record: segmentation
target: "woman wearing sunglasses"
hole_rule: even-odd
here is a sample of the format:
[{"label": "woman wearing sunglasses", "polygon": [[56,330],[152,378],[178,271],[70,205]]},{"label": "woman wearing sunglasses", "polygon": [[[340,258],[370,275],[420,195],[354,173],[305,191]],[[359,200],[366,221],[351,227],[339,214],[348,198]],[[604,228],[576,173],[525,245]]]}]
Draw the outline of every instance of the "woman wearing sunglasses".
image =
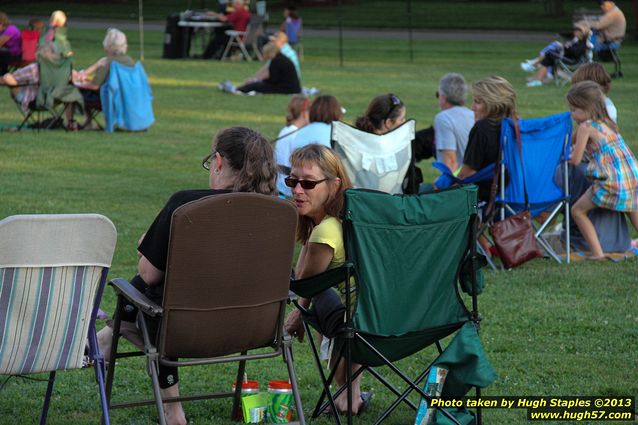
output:
[{"label": "woman wearing sunglasses", "polygon": [[[309,277],[339,266],[345,262],[345,253],[342,228],[339,218],[344,204],[344,191],[352,186],[342,163],[333,150],[319,144],[311,144],[294,151],[291,156],[291,175],[285,179],[286,185],[292,189],[293,196],[299,215],[297,239],[303,245],[295,269],[295,277],[299,279]],[[324,337],[329,338],[336,336],[344,325],[344,301],[335,289],[329,289],[309,299],[299,298],[299,304],[310,310],[308,319]],[[301,342],[304,336],[304,331],[300,310],[294,310],[287,318],[285,328],[292,335],[296,335]],[[360,392],[360,376],[353,382],[352,401],[353,414],[359,414],[370,396]],[[335,383],[341,387],[347,378],[343,359],[335,376]],[[335,401],[338,410],[344,412],[348,408],[345,390]],[[353,371],[357,370],[360,365],[353,364]]]},{"label": "woman wearing sunglasses", "polygon": [[[219,131],[214,140],[211,154],[204,158],[202,165],[209,173],[209,189],[185,190],[173,194],[139,242],[138,251],[138,274],[130,281],[133,286],[157,304],[162,305],[165,268],[167,258],[170,226],[173,212],[180,206],[203,197],[232,192],[252,192],[270,195],[276,194],[276,168],[271,144],[260,134],[250,129],[242,127],[233,127]],[[159,365],[160,390],[163,398],[179,396],[178,368]],[[140,341],[139,332],[134,324],[137,312],[132,305],[125,305],[121,312],[124,329],[123,335],[130,339]],[[180,402],[164,404],[166,423],[170,425],[183,425],[187,422]],[[112,322],[98,333],[98,340],[101,352],[107,357],[110,352],[111,341],[113,333]],[[159,325],[159,319],[147,318],[150,335],[157,335],[156,329]]]}]

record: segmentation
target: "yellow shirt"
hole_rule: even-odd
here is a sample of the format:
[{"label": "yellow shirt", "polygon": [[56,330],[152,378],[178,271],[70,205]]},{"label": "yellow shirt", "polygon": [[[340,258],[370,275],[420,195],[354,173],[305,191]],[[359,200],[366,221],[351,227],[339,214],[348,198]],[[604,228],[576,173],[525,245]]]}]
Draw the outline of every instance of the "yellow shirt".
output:
[{"label": "yellow shirt", "polygon": [[[333,216],[326,216],[319,225],[314,227],[307,242],[320,243],[330,246],[333,250],[333,257],[328,267],[330,269],[338,267],[344,264],[346,259],[343,237],[342,222]],[[356,283],[355,285],[354,275],[351,279],[350,289],[352,294],[351,301],[351,312],[353,312],[356,304]],[[344,281],[337,286],[337,290],[344,305],[345,305],[345,300],[346,286]]]},{"label": "yellow shirt", "polygon": [[345,262],[345,250],[344,246],[342,224],[338,219],[332,216],[325,216],[321,223],[315,226],[311,232],[308,242],[324,244],[330,246],[333,250],[333,257],[329,265],[329,269],[335,268],[344,264]]}]

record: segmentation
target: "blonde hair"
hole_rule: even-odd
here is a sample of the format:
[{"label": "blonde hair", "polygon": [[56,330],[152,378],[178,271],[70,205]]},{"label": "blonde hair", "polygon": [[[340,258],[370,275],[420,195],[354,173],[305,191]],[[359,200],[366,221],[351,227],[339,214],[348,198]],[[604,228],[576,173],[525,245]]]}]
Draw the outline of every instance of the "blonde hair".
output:
[{"label": "blonde hair", "polygon": [[572,76],[571,81],[572,84],[587,80],[596,82],[600,87],[604,94],[608,94],[611,88],[612,78],[601,63],[593,62],[592,63],[588,63],[581,66],[576,70]]},{"label": "blonde hair", "polygon": [[0,11],[0,26],[7,26],[11,24],[11,22],[7,14],[5,13]]},{"label": "blonde hair", "polygon": [[271,59],[275,57],[279,51],[279,47],[273,42],[269,42],[263,47],[262,51],[263,57],[267,59]]},{"label": "blonde hair", "polygon": [[605,96],[600,86],[596,83],[592,81],[586,80],[574,84],[566,95],[566,99],[569,105],[583,110],[589,114],[589,118],[593,120],[602,122],[615,132],[618,132],[618,128],[609,116],[605,103]]},{"label": "blonde hair", "polygon": [[[340,179],[340,184],[338,188],[331,191],[329,196],[324,205],[324,210],[327,215],[338,217],[340,216],[344,205],[344,191],[353,186],[345,171],[345,168],[341,160],[333,150],[322,145],[316,144],[310,144],[293,151],[290,159],[291,167],[302,167],[307,164],[312,165],[316,165],[324,173],[325,177],[332,180],[338,178]],[[307,243],[314,225],[312,218],[305,216],[300,216],[297,231],[297,240],[303,244]]]},{"label": "blonde hair", "polygon": [[103,46],[106,52],[112,55],[126,55],[128,47],[126,35],[121,31],[114,28],[108,29],[105,37],[103,41]]},{"label": "blonde hair", "polygon": [[486,118],[494,119],[499,121],[507,117],[516,118],[516,93],[512,85],[505,78],[498,76],[489,76],[473,83],[472,88],[474,99],[485,105],[486,111]]},{"label": "blonde hair", "polygon": [[61,27],[65,26],[67,21],[67,17],[65,13],[64,12],[60,10],[55,10],[57,11],[52,12],[50,19],[50,25],[56,27]]},{"label": "blonde hair", "polygon": [[308,97],[301,95],[297,94],[292,96],[288,104],[287,111],[286,120],[287,126],[293,121],[300,117],[303,112],[308,110],[310,105],[310,101]]}]

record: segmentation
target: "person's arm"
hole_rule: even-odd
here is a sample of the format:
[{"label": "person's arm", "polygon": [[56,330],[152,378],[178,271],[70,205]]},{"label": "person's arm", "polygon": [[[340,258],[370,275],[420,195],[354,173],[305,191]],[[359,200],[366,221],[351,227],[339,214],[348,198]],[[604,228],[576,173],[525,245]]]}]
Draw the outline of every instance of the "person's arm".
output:
[{"label": "person's arm", "polygon": [[590,21],[591,28],[594,29],[599,30],[603,30],[610,26],[614,20],[614,17],[609,13],[605,13],[596,21]]},{"label": "person's arm", "polygon": [[445,114],[445,112],[441,112],[436,115],[434,121],[434,129],[437,153],[437,159],[447,165],[452,172],[455,172],[458,167],[456,155],[456,138],[454,132],[453,125],[449,118]]},{"label": "person's arm", "polygon": [[590,134],[593,128],[589,122],[584,122],[579,125],[577,129],[576,135],[576,139],[569,162],[570,164],[574,165],[578,165],[582,160],[584,154],[585,148],[590,137]]},{"label": "person's arm", "polygon": [[10,37],[5,35],[1,35],[3,36],[0,36],[0,47],[1,47],[5,45],[8,40],[9,42]]},{"label": "person's arm", "polygon": [[439,150],[441,162],[448,166],[449,169],[453,172],[455,172],[458,166],[457,161],[456,155],[456,151],[452,150],[448,150],[446,149],[444,150]]},{"label": "person's arm", "polygon": [[253,77],[245,81],[247,82],[247,83],[259,81],[263,81],[269,78],[269,65],[270,64],[266,63],[257,71]]},{"label": "person's arm", "polygon": [[476,174],[477,170],[475,170],[466,164],[463,164],[459,172],[456,177],[461,180],[463,180],[468,177],[472,175]]},{"label": "person's arm", "polygon": [[[300,279],[319,274],[327,270],[330,263],[334,255],[334,249],[326,244],[308,242],[302,249],[297,263],[296,274],[296,279]],[[297,308],[289,314],[284,325],[286,332],[297,337],[299,341],[303,341],[304,333],[303,324],[301,318],[300,312]],[[297,302],[303,307],[307,308],[310,304],[310,299],[300,297]]]},{"label": "person's arm", "polygon": [[153,265],[147,258],[142,255],[139,260],[138,265],[138,272],[140,276],[149,286],[153,286],[159,284],[163,282],[164,272]]}]

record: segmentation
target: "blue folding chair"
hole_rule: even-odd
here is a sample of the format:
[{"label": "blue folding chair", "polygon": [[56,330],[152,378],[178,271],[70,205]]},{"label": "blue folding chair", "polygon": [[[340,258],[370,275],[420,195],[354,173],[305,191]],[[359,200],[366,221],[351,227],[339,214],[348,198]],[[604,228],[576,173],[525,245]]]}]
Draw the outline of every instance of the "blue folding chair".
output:
[{"label": "blue folding chair", "polygon": [[[562,259],[551,247],[542,235],[546,228],[559,213],[563,212],[568,228],[570,217],[568,174],[568,160],[570,155],[572,128],[571,113],[565,112],[545,117],[518,121],[522,149],[520,151],[516,136],[515,121],[508,118],[503,121],[501,130],[500,193],[496,200],[500,207],[501,220],[511,214],[515,214],[526,209],[525,194],[526,189],[531,213],[534,218],[546,211],[550,214],[535,230],[535,238],[549,256],[561,263]],[[555,169],[560,166],[564,172],[564,187],[557,186],[554,182]],[[567,233],[565,262],[570,263],[570,235]],[[509,183],[505,185],[505,172],[509,174]]]}]

